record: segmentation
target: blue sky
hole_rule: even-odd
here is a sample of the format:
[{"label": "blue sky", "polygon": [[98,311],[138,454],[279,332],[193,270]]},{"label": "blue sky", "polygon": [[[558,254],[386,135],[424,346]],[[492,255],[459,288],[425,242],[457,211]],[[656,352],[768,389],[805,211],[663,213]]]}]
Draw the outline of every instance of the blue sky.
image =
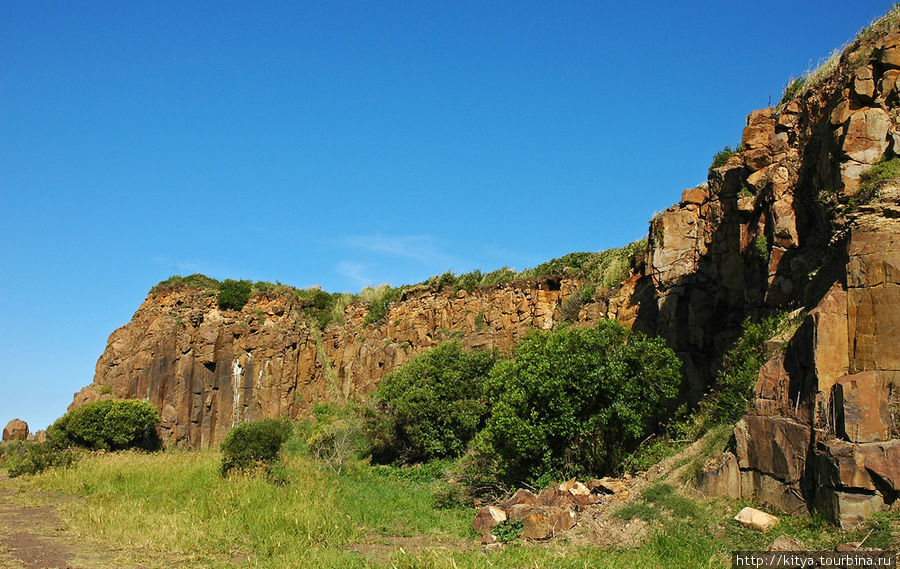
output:
[{"label": "blue sky", "polygon": [[216,278],[243,278],[353,292],[368,284],[418,282],[443,271],[491,270],[506,265],[521,269],[570,252],[615,247],[645,236],[650,216],[678,200],[682,189],[702,182],[715,151],[738,143],[746,114],[778,100],[787,78],[801,74],[890,7],[889,1],[825,1],[783,3],[467,2],[1,2],[0,13],[0,424],[20,416],[35,430],[64,413],[74,391],[89,383],[109,333],[126,323],[154,284],[173,274],[205,273]]}]

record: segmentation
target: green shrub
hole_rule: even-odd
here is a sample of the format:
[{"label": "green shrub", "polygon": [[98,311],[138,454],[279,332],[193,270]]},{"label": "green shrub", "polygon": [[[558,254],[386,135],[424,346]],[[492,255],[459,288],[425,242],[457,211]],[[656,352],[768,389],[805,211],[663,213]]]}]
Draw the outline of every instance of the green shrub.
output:
[{"label": "green shrub", "polygon": [[502,268],[488,273],[483,276],[481,283],[481,285],[486,287],[512,281],[516,278],[516,272],[508,267],[502,267]]},{"label": "green shrub", "polygon": [[200,290],[217,291],[220,285],[219,281],[199,273],[197,273],[187,276],[174,275],[151,288],[150,294],[153,295],[180,287],[187,287]]},{"label": "green shrub", "polygon": [[722,166],[734,155],[742,151],[744,149],[740,145],[735,148],[726,145],[723,149],[715,154],[712,162],[709,168],[708,175],[712,175],[713,170]]},{"label": "green shrub", "polygon": [[368,302],[369,306],[369,311],[364,320],[364,325],[375,324],[379,324],[384,321],[388,313],[390,304],[401,297],[402,288],[393,288],[386,285],[373,290],[374,298]]},{"label": "green shrub", "polygon": [[849,199],[850,206],[864,204],[869,202],[876,197],[878,191],[889,182],[896,182],[900,181],[900,158],[895,157],[889,158],[885,157],[860,175],[860,184],[858,192]]},{"label": "green shrub", "polygon": [[523,524],[522,520],[515,520],[507,519],[491,529],[491,533],[496,536],[499,541],[503,543],[508,543],[517,540],[521,535],[523,528]]},{"label": "green shrub", "polygon": [[779,105],[783,105],[788,102],[796,98],[802,91],[807,79],[807,76],[803,76],[798,78],[791,78],[785,86],[780,100]]},{"label": "green shrub", "polygon": [[761,234],[756,237],[754,241],[755,245],[756,251],[760,258],[766,261],[768,261],[770,257],[768,241],[765,235]]},{"label": "green shrub", "polygon": [[680,383],[680,361],[661,339],[647,337],[630,331],[614,320],[602,320],[595,328],[566,327],[551,333],[535,331],[515,348],[513,360],[500,362],[492,369],[487,389],[493,410],[478,440],[479,451],[499,458],[499,476],[508,481],[530,480],[545,483],[552,477],[608,473],[615,469],[624,455],[635,448],[642,439],[656,428],[665,411],[664,403],[677,394]]},{"label": "green shrub", "polygon": [[131,448],[137,448],[145,450],[156,450],[162,445],[155,429],[160,420],[159,413],[153,405],[147,402],[133,399],[107,400],[92,402],[68,412],[52,424],[47,430],[49,439],[56,447],[68,447],[75,446],[98,450],[121,450]]},{"label": "green shrub", "polygon": [[232,470],[251,470],[258,467],[269,468],[278,460],[282,446],[292,432],[292,425],[287,420],[264,419],[238,424],[229,431],[220,447],[222,453],[221,472],[224,477]]},{"label": "green shrub", "polygon": [[748,317],[743,323],[741,336],[726,353],[710,394],[701,405],[699,421],[701,434],[714,424],[732,424],[745,414],[753,395],[753,388],[758,378],[759,370],[765,362],[764,344],[784,325],[788,322],[787,313],[779,313],[754,322]]},{"label": "green shrub", "polygon": [[458,277],[454,285],[454,292],[461,290],[465,290],[470,293],[474,291],[475,288],[481,285],[483,278],[483,276],[480,270],[475,270],[475,271],[463,274]]},{"label": "green shrub", "polygon": [[219,288],[218,301],[219,308],[225,310],[241,310],[246,304],[250,297],[252,287],[252,283],[247,280],[238,280],[226,279],[221,284]]},{"label": "green shrub", "polygon": [[72,449],[66,448],[59,448],[49,441],[39,443],[35,442],[21,443],[7,450],[4,461],[6,465],[8,474],[11,478],[26,474],[36,474],[53,467],[67,467],[75,463],[78,457]]},{"label": "green shrub", "polygon": [[378,412],[373,422],[375,458],[381,462],[397,460],[408,462],[425,461],[437,458],[459,456],[483,424],[489,408],[483,396],[484,383],[497,358],[496,353],[477,350],[466,350],[457,342],[447,341],[416,357],[402,368],[382,379],[374,395]]},{"label": "green shrub", "polygon": [[[303,440],[302,447],[325,467],[339,474],[344,470],[345,466],[353,461],[362,459],[371,453],[371,441],[366,430],[362,410],[352,403],[341,406],[331,403],[320,403],[313,406],[311,410],[313,416],[311,420],[303,422],[297,430]],[[289,439],[287,446],[297,448],[301,446]]]}]

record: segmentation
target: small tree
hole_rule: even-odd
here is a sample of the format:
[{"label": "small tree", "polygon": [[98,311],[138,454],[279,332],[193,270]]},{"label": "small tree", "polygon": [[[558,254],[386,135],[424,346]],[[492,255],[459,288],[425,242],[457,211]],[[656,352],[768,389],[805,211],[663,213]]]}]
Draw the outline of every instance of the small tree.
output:
[{"label": "small tree", "polygon": [[268,469],[279,458],[281,447],[290,435],[293,426],[286,420],[264,419],[257,421],[252,421],[239,424],[230,430],[226,436],[221,446],[222,457],[221,472],[224,477],[233,469],[247,470],[262,466]]},{"label": "small tree", "polygon": [[252,283],[247,280],[239,280],[226,279],[220,284],[218,298],[218,306],[222,309],[241,310],[249,300],[252,288]]},{"label": "small tree", "polygon": [[664,402],[676,395],[681,381],[679,360],[661,339],[650,338],[628,330],[616,321],[604,319],[594,328],[567,327],[551,333],[535,331],[517,346],[512,360],[499,362],[492,371],[486,388],[493,408],[478,442],[481,451],[497,458],[500,477],[511,482],[572,475],[607,473],[616,468],[624,454],[633,449],[646,434],[653,431],[665,411]]},{"label": "small tree", "polygon": [[466,350],[457,341],[443,343],[415,358],[402,368],[382,379],[375,393],[378,413],[374,420],[374,454],[377,460],[389,461],[398,459],[407,462],[423,461],[460,455],[481,427],[488,412],[488,406],[483,393],[484,383],[497,358],[496,353],[477,350]]}]

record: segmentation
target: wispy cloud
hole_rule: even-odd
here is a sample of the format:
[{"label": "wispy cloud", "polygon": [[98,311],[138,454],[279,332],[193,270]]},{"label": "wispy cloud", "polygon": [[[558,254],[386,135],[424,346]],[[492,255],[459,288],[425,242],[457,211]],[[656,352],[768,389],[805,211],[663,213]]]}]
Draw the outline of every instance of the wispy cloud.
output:
[{"label": "wispy cloud", "polygon": [[345,238],[342,243],[345,247],[383,255],[405,258],[420,261],[430,261],[449,262],[453,259],[443,251],[444,242],[436,237],[429,235],[390,236],[380,234],[349,236]]},{"label": "wispy cloud", "polygon": [[356,263],[348,261],[341,261],[335,268],[336,272],[350,281],[357,287],[361,288],[372,285],[374,280],[367,276],[364,272],[368,269],[368,265],[361,263]]}]

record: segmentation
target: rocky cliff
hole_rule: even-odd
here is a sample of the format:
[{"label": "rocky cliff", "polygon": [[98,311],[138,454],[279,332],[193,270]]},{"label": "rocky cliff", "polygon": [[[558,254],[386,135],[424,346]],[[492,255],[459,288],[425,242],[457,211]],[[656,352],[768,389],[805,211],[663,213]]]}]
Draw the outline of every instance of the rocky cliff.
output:
[{"label": "rocky cliff", "polygon": [[[893,14],[867,31],[778,107],[754,111],[748,117],[738,150],[710,170],[707,183],[683,191],[680,202],[651,220],[648,251],[636,256],[629,276],[610,297],[586,304],[576,318],[586,324],[602,317],[614,317],[639,330],[664,337],[684,361],[685,399],[697,403],[710,387],[724,351],[739,334],[743,320],[778,310],[793,311],[801,322],[797,329],[768,343],[770,359],[760,371],[752,412],[737,425],[735,452],[703,476],[705,487],[788,510],[819,507],[847,526],[878,508],[900,504],[900,441],[898,437],[898,383],[900,379],[900,196],[896,183],[874,187],[865,173],[900,155],[900,35]],[[180,288],[149,295],[130,323],[113,333],[98,363],[94,383],[77,394],[73,405],[108,396],[147,398],[162,410],[164,437],[195,447],[216,443],[235,422],[261,417],[300,414],[310,403],[328,397],[349,397],[372,389],[381,377],[444,338],[458,337],[467,345],[508,349],[531,328],[549,329],[561,320],[564,305],[582,290],[573,276],[557,276],[455,292],[448,289],[420,290],[392,303],[383,324],[366,324],[367,304],[349,304],[342,321],[320,330],[304,317],[297,300],[289,295],[256,295],[240,312],[218,310],[215,299],[196,289]]]},{"label": "rocky cliff", "polygon": [[[419,290],[391,304],[383,323],[366,323],[367,303],[351,304],[345,308],[342,323],[332,323],[321,330],[302,313],[303,302],[289,293],[255,294],[241,311],[219,309],[214,294],[187,285],[150,293],[129,323],[114,332],[97,364],[94,383],[80,390],[70,408],[104,397],[131,397],[149,400],[161,410],[163,439],[199,448],[219,442],[234,424],[247,420],[285,415],[296,417],[316,401],[353,398],[374,388],[380,378],[408,361],[412,356],[447,339],[456,338],[471,347],[494,348],[507,351],[532,328],[549,329],[560,321],[563,302],[580,291],[577,279],[550,277],[477,288],[472,293],[448,288]],[[627,319],[628,306],[614,299],[609,302],[594,302],[581,309],[579,321],[590,322],[603,315]]]},{"label": "rocky cliff", "polygon": [[900,199],[895,171],[874,191],[874,180],[863,182],[869,169],[890,172],[891,160],[900,155],[900,89],[900,38],[894,25],[861,36],[833,64],[833,69],[791,101],[749,114],[740,150],[711,172],[708,184],[684,192],[681,202],[652,221],[649,295],[656,303],[642,302],[638,325],[667,337],[683,356],[695,391],[706,385],[722,342],[733,335],[740,318],[776,308],[795,311],[803,321],[795,332],[769,342],[770,359],[760,371],[752,411],[735,428],[736,453],[704,477],[705,486],[791,512],[817,506],[846,527],[895,502],[900,486],[900,441],[898,437],[898,387],[900,380]]}]

